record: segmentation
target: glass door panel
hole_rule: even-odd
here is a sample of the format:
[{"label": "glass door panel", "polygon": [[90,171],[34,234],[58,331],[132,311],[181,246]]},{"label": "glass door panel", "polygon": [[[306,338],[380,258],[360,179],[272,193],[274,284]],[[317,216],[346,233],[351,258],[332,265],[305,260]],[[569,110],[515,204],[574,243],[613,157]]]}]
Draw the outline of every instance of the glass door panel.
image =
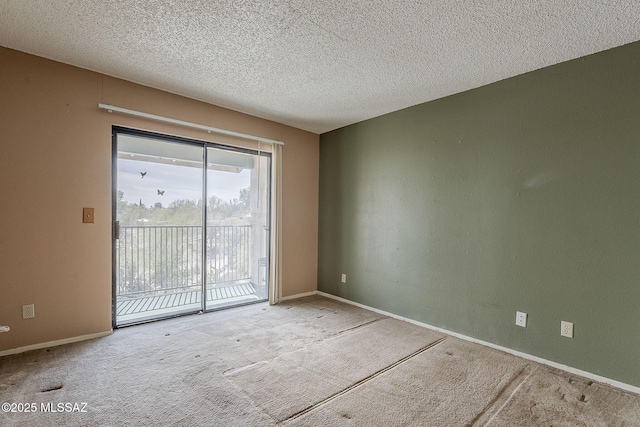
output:
[{"label": "glass door panel", "polygon": [[160,138],[124,133],[116,133],[116,154],[115,219],[119,225],[119,232],[114,244],[114,318],[117,326],[202,310],[203,268],[203,226],[203,146],[168,141]]},{"label": "glass door panel", "polygon": [[207,192],[205,261],[206,291],[206,309],[214,309],[268,299],[268,243],[270,156],[208,147],[206,156],[207,160],[206,183]]}]

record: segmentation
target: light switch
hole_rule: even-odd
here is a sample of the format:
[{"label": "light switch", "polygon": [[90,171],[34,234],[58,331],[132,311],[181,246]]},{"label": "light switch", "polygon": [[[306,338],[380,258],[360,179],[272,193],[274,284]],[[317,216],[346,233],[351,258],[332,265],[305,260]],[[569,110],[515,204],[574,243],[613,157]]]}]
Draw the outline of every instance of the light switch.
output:
[{"label": "light switch", "polygon": [[94,208],[83,208],[83,223],[94,223]]}]

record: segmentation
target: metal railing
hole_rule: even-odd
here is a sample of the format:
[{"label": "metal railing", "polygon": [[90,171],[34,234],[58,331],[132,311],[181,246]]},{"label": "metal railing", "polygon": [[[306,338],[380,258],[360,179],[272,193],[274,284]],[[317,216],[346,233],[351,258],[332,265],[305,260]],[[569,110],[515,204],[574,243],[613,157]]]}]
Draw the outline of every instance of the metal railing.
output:
[{"label": "metal railing", "polygon": [[[189,290],[200,289],[202,281],[203,263],[203,230],[201,226],[121,226],[119,238],[116,242],[116,259],[117,291],[118,296],[132,297],[148,294],[158,294]],[[207,285],[213,285],[238,282],[250,279],[250,245],[251,225],[238,225],[234,226],[207,226],[206,241],[206,267]]]}]

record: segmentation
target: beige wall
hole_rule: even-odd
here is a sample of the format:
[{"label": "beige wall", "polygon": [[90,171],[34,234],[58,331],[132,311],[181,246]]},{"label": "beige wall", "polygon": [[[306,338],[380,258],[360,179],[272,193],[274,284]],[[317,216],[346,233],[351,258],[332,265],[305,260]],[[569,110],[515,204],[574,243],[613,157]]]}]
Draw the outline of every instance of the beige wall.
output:
[{"label": "beige wall", "polygon": [[[10,325],[11,332],[0,334],[0,351],[109,331],[111,326],[111,127],[115,124],[216,142],[226,142],[221,138],[199,131],[98,110],[98,102],[283,141],[283,295],[287,296],[316,290],[317,256],[319,137],[315,134],[89,71],[0,47],[0,325]],[[95,207],[95,224],[82,224],[82,207]],[[25,320],[21,316],[21,305],[35,303],[36,318]]]}]

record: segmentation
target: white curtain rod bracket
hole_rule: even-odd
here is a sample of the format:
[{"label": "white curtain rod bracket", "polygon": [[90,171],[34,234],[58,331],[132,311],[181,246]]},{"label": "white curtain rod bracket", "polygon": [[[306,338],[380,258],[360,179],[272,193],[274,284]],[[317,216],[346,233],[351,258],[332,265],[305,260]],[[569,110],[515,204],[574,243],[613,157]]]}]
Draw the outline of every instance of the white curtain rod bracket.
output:
[{"label": "white curtain rod bracket", "polygon": [[177,125],[201,130],[205,130],[209,133],[214,133],[246,139],[264,143],[280,145],[284,145],[283,141],[279,141],[241,133],[208,126],[198,124],[151,114],[123,108],[105,104],[99,103],[98,107],[110,113],[116,112],[129,115]]}]

